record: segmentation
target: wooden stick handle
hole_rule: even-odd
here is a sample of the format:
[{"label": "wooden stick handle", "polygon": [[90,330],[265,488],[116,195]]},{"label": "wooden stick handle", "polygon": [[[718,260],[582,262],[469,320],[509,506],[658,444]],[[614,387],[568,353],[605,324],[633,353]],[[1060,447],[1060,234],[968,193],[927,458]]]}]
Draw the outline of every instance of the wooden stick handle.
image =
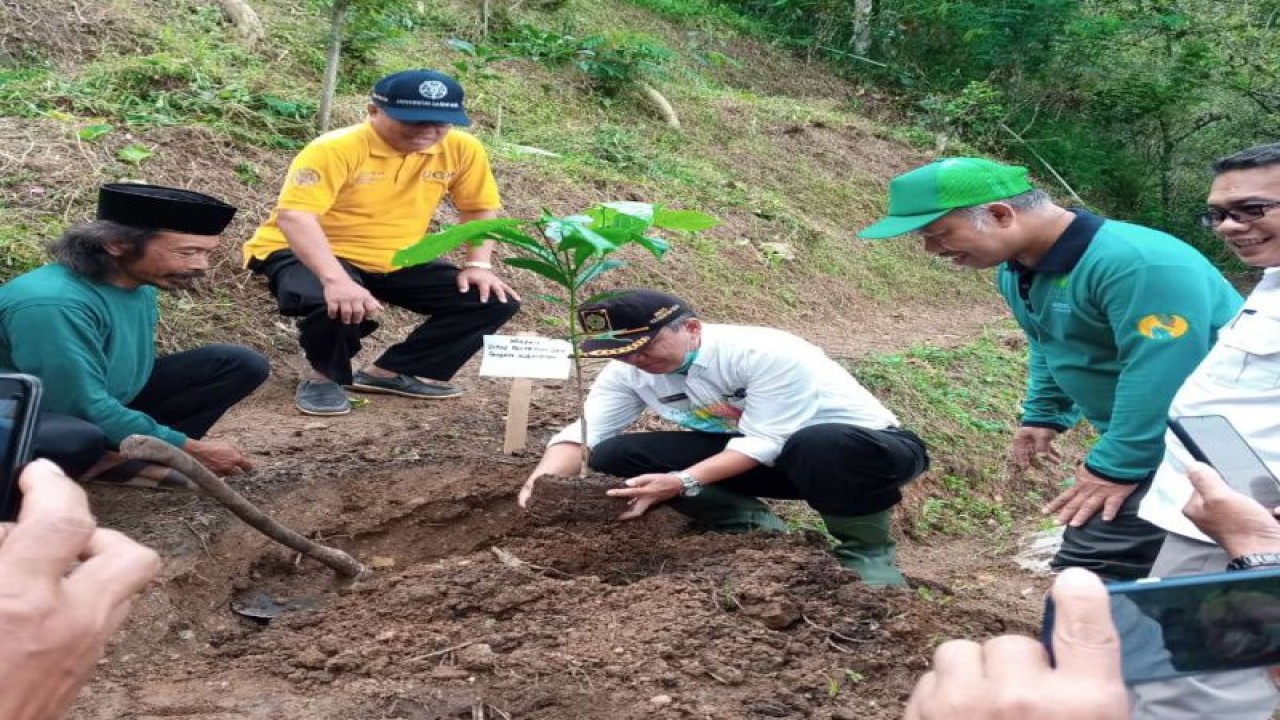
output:
[{"label": "wooden stick handle", "polygon": [[200,463],[179,449],[157,438],[132,434],[120,444],[120,451],[125,457],[161,464],[178,471],[190,479],[206,493],[252,527],[278,542],[329,567],[342,578],[353,579],[364,573],[366,569],[346,552],[316,543],[272,518],[234,490]]}]

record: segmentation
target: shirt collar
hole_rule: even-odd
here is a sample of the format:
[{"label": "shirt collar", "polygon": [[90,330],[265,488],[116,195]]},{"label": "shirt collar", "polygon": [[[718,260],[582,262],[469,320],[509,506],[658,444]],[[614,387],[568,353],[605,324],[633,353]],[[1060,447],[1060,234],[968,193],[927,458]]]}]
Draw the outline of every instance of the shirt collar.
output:
[{"label": "shirt collar", "polygon": [[[442,151],[445,138],[431,147],[424,150],[407,153],[400,152],[388,144],[377,132],[372,126],[371,122],[367,120],[363,123],[362,130],[367,134],[371,155],[382,157],[390,157],[416,155],[434,155]],[[455,132],[452,128],[449,132]]]},{"label": "shirt collar", "polygon": [[711,357],[714,353],[717,345],[716,336],[713,325],[702,323],[701,339],[698,353],[688,371],[692,372],[693,368],[705,368],[709,366]]},{"label": "shirt collar", "polygon": [[1009,268],[1016,272],[1024,272],[1066,274],[1072,272],[1087,250],[1092,240],[1105,221],[1103,218],[1078,208],[1070,208],[1075,218],[1034,267],[1028,267],[1014,260],[1008,261]]}]

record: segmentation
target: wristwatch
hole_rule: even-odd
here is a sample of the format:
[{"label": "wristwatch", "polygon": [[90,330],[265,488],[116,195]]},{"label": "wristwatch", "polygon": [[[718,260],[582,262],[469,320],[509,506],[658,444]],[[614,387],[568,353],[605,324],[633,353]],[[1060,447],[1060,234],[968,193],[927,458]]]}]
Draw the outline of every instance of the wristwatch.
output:
[{"label": "wristwatch", "polygon": [[1280,566],[1280,553],[1257,553],[1243,555],[1232,559],[1227,566],[1227,571],[1235,571],[1246,570],[1264,567]]},{"label": "wristwatch", "polygon": [[702,485],[687,471],[682,470],[670,473],[679,478],[683,486],[680,496],[684,497],[692,497],[698,495],[702,489]]}]

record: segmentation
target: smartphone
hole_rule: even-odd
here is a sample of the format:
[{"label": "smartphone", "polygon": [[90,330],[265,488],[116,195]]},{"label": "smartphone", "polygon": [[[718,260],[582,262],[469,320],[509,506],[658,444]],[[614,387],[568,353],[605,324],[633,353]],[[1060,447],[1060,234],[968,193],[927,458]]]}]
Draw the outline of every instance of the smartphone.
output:
[{"label": "smartphone", "polygon": [[[1157,578],[1109,584],[1113,621],[1121,638],[1122,666],[1125,683],[1130,685],[1185,676],[1280,664],[1280,568]],[[1052,634],[1055,613],[1051,597],[1047,599],[1041,639],[1053,659]]]},{"label": "smartphone", "polygon": [[1268,508],[1280,507],[1280,483],[1226,417],[1219,415],[1187,416],[1171,418],[1168,422],[1170,429],[1193,457],[1212,466],[1233,489],[1250,496]]},{"label": "smartphone", "polygon": [[42,385],[38,378],[23,374],[0,374],[0,521],[8,521],[16,519],[20,505],[21,496],[18,487],[18,477],[21,470],[30,459],[42,393]]}]

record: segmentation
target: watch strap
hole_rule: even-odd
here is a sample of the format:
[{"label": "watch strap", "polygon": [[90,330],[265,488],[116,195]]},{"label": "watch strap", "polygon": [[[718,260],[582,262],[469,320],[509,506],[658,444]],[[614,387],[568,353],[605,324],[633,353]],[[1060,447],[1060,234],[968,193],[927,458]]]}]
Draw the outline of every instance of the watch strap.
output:
[{"label": "watch strap", "polygon": [[688,496],[696,494],[701,491],[701,485],[688,471],[683,470],[670,473],[680,479],[683,486],[681,493],[682,496]]},{"label": "watch strap", "polygon": [[1246,570],[1263,567],[1267,567],[1280,566],[1280,553],[1256,553],[1242,555],[1232,559],[1227,566],[1227,570],[1232,571]]}]

